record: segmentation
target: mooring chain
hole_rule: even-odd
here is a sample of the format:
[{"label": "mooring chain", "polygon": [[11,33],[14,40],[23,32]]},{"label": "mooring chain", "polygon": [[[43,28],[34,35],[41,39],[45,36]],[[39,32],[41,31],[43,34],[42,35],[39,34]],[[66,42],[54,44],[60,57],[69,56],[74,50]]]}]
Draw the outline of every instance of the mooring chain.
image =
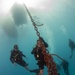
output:
[{"label": "mooring chain", "polygon": [[40,34],[37,27],[36,26],[35,22],[33,25],[34,25],[34,28],[38,37],[40,37]]},{"label": "mooring chain", "polygon": [[[25,4],[24,5],[29,16],[33,25],[37,35],[39,38],[41,42],[43,51],[42,52],[43,56],[44,54],[44,59],[46,63],[46,65],[48,69],[48,75],[58,75],[57,72],[56,66],[54,62],[53,63],[53,59],[52,56],[47,53],[46,50],[46,49],[43,43],[42,44],[42,40],[40,38],[40,34],[38,30],[37,25],[33,19]],[[53,53],[53,55],[54,55],[54,54]]]},{"label": "mooring chain", "polygon": [[27,13],[28,13],[32,23],[33,23],[34,28],[38,37],[40,37],[40,34],[37,27],[35,22],[34,21],[32,17],[25,4],[23,5],[25,6]]}]

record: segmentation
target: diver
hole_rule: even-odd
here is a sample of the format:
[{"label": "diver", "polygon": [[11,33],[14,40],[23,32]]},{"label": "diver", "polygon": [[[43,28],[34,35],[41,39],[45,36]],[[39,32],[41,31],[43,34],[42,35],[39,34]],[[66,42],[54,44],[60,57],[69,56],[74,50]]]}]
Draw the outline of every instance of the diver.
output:
[{"label": "diver", "polygon": [[70,75],[69,72],[68,68],[69,66],[69,62],[65,60],[63,60],[60,66],[62,66],[64,70],[64,72],[66,75]]},{"label": "diver", "polygon": [[72,58],[74,49],[75,49],[75,44],[70,38],[69,40],[69,46],[71,49],[71,54],[70,58]]},{"label": "diver", "polygon": [[44,55],[42,53],[42,48],[40,39],[42,40],[42,42],[47,49],[48,45],[45,41],[44,41],[42,37],[40,37],[39,41],[38,39],[37,42],[36,47],[34,47],[31,53],[31,55],[32,53],[37,61],[38,61],[37,64],[39,67],[39,73],[36,74],[39,75],[43,75],[44,64],[45,66],[46,64],[46,62],[44,60]]},{"label": "diver", "polygon": [[14,45],[14,49],[11,51],[10,60],[13,64],[17,63],[18,64],[26,69],[26,70],[30,71],[28,67],[27,68],[28,64],[29,63],[26,63],[23,59],[23,57],[27,57],[18,49],[18,45]]}]

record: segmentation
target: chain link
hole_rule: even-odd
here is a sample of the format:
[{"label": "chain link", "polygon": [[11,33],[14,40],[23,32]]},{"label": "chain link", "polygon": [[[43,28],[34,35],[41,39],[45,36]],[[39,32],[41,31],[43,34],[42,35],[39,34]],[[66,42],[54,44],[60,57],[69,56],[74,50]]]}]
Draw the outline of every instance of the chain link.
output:
[{"label": "chain link", "polygon": [[25,4],[24,5],[30,18],[35,30],[38,37],[40,38],[40,34],[37,27],[35,22],[34,21],[32,17]]}]

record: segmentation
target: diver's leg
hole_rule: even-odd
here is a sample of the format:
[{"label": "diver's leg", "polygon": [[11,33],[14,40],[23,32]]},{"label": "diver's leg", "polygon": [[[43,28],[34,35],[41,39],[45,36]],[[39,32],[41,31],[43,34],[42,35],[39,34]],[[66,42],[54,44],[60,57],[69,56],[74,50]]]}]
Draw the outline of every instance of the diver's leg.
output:
[{"label": "diver's leg", "polygon": [[71,49],[71,54],[70,58],[72,58],[73,54],[73,49]]},{"label": "diver's leg", "polygon": [[69,74],[68,70],[66,70],[64,71],[66,75],[70,75]]},{"label": "diver's leg", "polygon": [[68,68],[67,71],[67,75],[70,75],[69,72]]},{"label": "diver's leg", "polygon": [[38,62],[39,70],[39,71],[38,75],[43,75],[43,71],[45,63],[44,60],[42,60]]},{"label": "diver's leg", "polygon": [[39,73],[36,75],[43,75],[43,69],[41,69]]},{"label": "diver's leg", "polygon": [[65,75],[67,75],[66,69],[64,69],[64,71]]},{"label": "diver's leg", "polygon": [[30,71],[28,67],[26,66],[28,66],[26,62],[23,60],[21,60],[19,64],[27,70]]},{"label": "diver's leg", "polygon": [[30,71],[31,70],[27,67],[29,66],[25,66],[25,69]]},{"label": "diver's leg", "polygon": [[25,68],[26,70],[30,71],[29,67],[28,69],[28,65],[24,60]]}]

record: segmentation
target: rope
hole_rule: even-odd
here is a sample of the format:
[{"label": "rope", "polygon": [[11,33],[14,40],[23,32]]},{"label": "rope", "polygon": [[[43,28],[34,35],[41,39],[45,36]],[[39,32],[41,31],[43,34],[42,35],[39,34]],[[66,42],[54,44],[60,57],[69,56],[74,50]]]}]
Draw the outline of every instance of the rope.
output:
[{"label": "rope", "polygon": [[63,61],[65,61],[65,60],[56,54],[50,54],[56,56]]}]

